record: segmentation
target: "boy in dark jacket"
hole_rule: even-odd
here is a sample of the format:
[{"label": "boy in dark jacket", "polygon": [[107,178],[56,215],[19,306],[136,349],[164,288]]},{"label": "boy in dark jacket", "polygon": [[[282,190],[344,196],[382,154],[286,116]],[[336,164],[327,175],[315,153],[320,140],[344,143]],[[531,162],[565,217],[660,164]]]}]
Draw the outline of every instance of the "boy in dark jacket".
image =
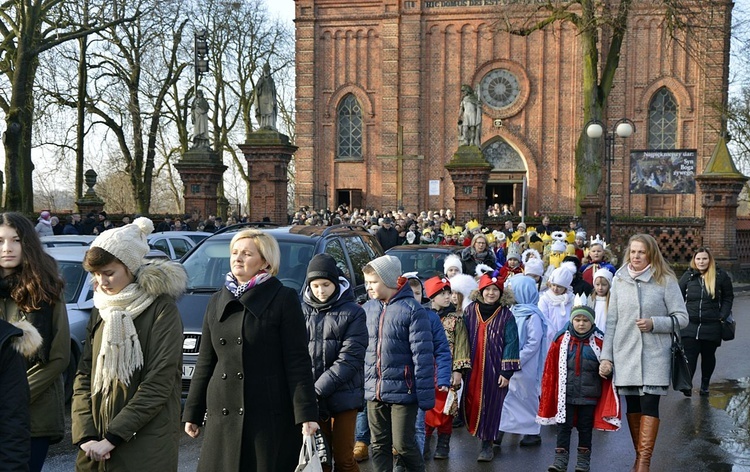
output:
[{"label": "boy in dark jacket", "polygon": [[422,454],[418,449],[415,437],[415,423],[418,409],[427,410],[434,406],[434,364],[432,336],[427,312],[416,300],[405,278],[401,277],[401,263],[397,257],[386,255],[373,260],[362,269],[370,299],[364,306],[366,314],[369,339],[365,360],[365,394],[372,441],[373,470],[377,472],[391,472],[393,468],[392,447],[401,455],[401,460],[408,471],[419,472],[426,470]]},{"label": "boy in dark jacket", "polygon": [[[337,470],[350,471],[359,470],[353,454],[356,417],[364,402],[364,360],[368,339],[365,312],[356,302],[349,282],[338,269],[335,259],[327,254],[318,254],[312,258],[308,266],[302,306],[307,328],[309,353],[311,358],[319,409],[319,423],[323,434],[330,445]],[[330,462],[323,465],[324,470],[331,470]]]},{"label": "boy in dark jacket", "polygon": [[[620,421],[613,388],[609,379],[602,380],[599,374],[599,359],[604,334],[594,326],[595,311],[586,305],[586,298],[576,296],[569,323],[556,337],[549,350],[542,378],[542,392],[537,422],[548,425],[557,423],[558,429],[554,463],[547,470],[560,472],[567,471],[572,428],[576,426],[579,436],[576,472],[589,472],[593,429],[618,429]],[[565,395],[561,400],[558,395]],[[564,403],[564,410],[560,408]]]}]

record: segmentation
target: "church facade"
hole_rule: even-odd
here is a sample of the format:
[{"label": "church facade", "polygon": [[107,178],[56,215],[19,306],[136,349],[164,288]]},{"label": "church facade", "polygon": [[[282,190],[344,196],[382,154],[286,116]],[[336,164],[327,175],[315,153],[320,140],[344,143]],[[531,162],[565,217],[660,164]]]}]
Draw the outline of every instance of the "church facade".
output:
[{"label": "church facade", "polygon": [[[538,0],[407,1],[403,0],[296,0],[296,187],[295,204],[318,208],[346,203],[356,207],[392,209],[402,205],[408,211],[454,207],[455,187],[445,167],[459,147],[459,112],[464,84],[471,86],[481,102],[482,118],[478,142],[486,161],[492,166],[486,185],[486,204],[510,204],[527,212],[566,215],[576,214],[574,149],[583,129],[582,48],[578,32],[572,24],[558,21],[525,37],[497,31],[497,24],[544,17]],[[604,121],[608,127],[623,117],[633,121],[636,131],[630,138],[616,138],[611,166],[612,215],[693,217],[703,215],[699,186],[669,187],[663,175],[669,161],[643,169],[632,158],[649,150],[686,150],[694,156],[692,173],[700,175],[719,140],[728,88],[730,0],[707,2],[714,27],[681,32],[675,42],[667,32],[658,0],[634,0]],[[598,190],[603,201],[607,176]],[[605,54],[609,44],[598,44]]]}]

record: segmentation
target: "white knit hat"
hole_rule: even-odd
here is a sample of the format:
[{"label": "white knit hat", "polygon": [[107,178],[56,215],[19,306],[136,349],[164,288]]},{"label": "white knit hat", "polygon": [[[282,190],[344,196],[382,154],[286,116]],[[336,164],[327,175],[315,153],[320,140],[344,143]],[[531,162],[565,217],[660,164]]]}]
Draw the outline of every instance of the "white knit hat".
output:
[{"label": "white knit hat", "polygon": [[569,290],[572,290],[571,284],[573,279],[573,273],[565,267],[558,267],[553,271],[548,280],[549,283],[557,285],[564,287]]},{"label": "white knit hat", "polygon": [[613,277],[613,275],[611,271],[605,268],[600,268],[595,272],[593,276],[592,281],[595,282],[598,277],[601,277],[605,278],[610,286],[611,288]]},{"label": "white knit hat", "polygon": [[531,258],[525,263],[524,268],[524,273],[527,275],[535,275],[540,277],[544,275],[544,265],[541,259]]},{"label": "white knit hat", "polygon": [[462,273],[462,264],[461,260],[458,256],[454,254],[449,254],[446,258],[444,262],[444,273],[447,273],[449,268],[453,267],[458,268],[459,272]]},{"label": "white knit hat", "polygon": [[551,251],[554,252],[561,253],[565,253],[567,248],[567,244],[563,241],[557,240],[552,243],[551,247]]},{"label": "white knit hat", "polygon": [[107,230],[102,233],[91,243],[91,247],[98,247],[113,255],[118,259],[135,275],[143,264],[143,260],[149,250],[149,247],[146,236],[152,232],[154,228],[152,221],[144,217],[140,217],[135,219],[133,223],[117,228]]}]

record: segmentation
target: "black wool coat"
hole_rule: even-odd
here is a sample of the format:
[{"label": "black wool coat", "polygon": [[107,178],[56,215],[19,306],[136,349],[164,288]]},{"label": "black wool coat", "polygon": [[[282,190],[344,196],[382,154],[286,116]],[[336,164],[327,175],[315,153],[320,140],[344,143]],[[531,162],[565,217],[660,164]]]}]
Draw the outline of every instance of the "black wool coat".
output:
[{"label": "black wool coat", "polygon": [[292,472],[296,467],[302,442],[300,423],[317,420],[318,413],[304,319],[297,293],[273,277],[247,291],[238,300],[225,287],[211,297],[205,316],[199,356],[184,411],[182,420],[201,425],[206,414],[202,449],[197,471],[267,471]]},{"label": "black wool coat", "polygon": [[30,445],[31,437],[29,403],[30,399],[30,392],[26,372],[26,362],[23,356],[13,348],[12,342],[14,338],[22,336],[22,331],[0,318],[0,425],[0,471],[12,471],[27,470],[30,453]]}]

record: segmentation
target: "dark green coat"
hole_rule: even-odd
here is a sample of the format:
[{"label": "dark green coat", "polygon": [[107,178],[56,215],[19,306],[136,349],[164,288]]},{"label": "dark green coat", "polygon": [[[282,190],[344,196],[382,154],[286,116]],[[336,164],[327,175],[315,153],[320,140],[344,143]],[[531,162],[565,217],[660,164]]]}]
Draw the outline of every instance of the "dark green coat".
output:
[{"label": "dark green coat", "polygon": [[285,287],[274,277],[242,294],[238,301],[225,287],[211,297],[204,319],[201,347],[182,420],[201,425],[206,414],[204,437],[198,470],[210,472],[255,471],[291,472],[296,468],[301,442],[301,422],[316,421],[318,413],[304,320],[297,292]]},{"label": "dark green coat", "polygon": [[182,355],[182,322],[173,298],[185,288],[185,270],[178,264],[170,262],[146,266],[139,273],[139,284],[146,285],[145,275],[151,275],[146,291],[153,294],[161,293],[148,308],[134,320],[144,359],[144,366],[133,373],[128,387],[120,382],[114,382],[106,396],[100,393],[92,396],[92,383],[102,339],[103,322],[96,308],[92,313],[84,351],[78,367],[74,389],[72,409],[72,440],[75,445],[87,439],[102,439],[106,434],[123,440],[111,453],[111,459],[103,462],[92,461],[79,451],[75,470],[144,471],[176,471],[178,464],[178,448],[181,429],[180,410]]}]

